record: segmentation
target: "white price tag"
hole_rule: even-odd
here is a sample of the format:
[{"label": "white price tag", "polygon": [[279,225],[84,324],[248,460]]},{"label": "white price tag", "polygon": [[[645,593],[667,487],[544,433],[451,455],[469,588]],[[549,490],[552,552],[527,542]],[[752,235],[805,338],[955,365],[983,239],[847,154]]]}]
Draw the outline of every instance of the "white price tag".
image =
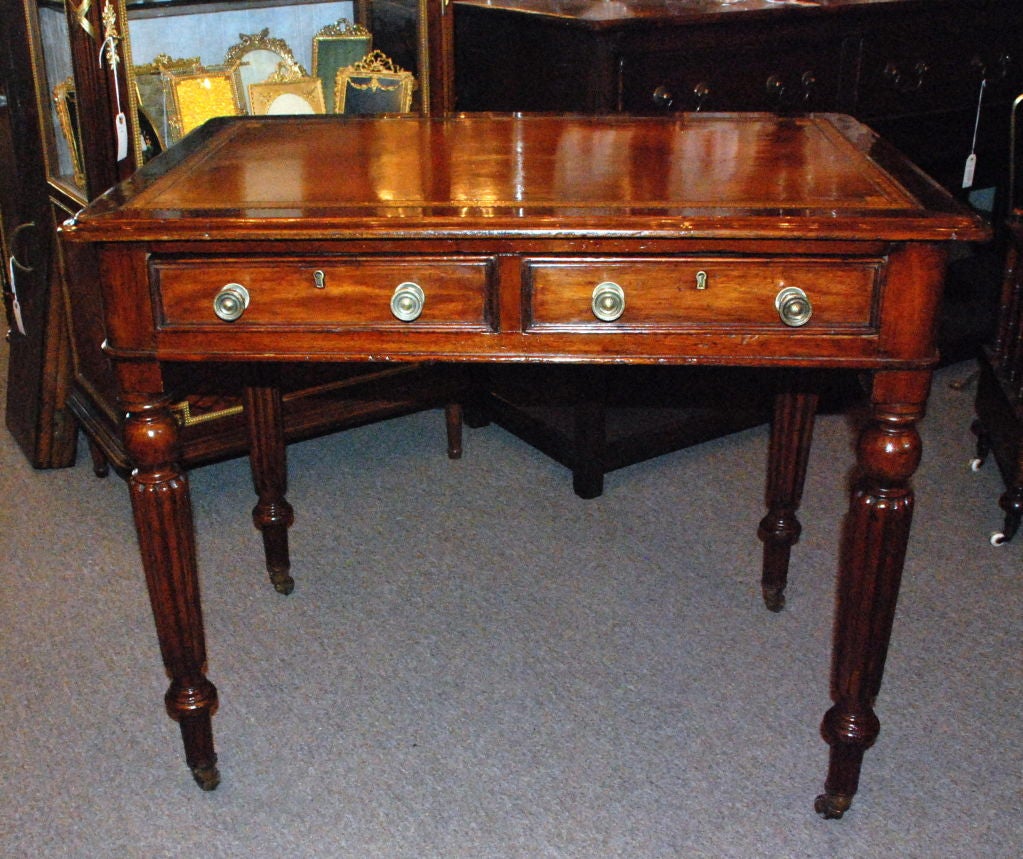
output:
[{"label": "white price tag", "polygon": [[972,187],[977,163],[976,147],[984,95],[987,83],[986,78],[981,80],[978,97],[975,122],[971,147],[971,151],[965,163],[962,184],[963,189]]},{"label": "white price tag", "polygon": [[964,170],[962,182],[962,188],[966,189],[972,187],[973,183],[977,160],[976,153],[971,153],[966,160]]},{"label": "white price tag", "polygon": [[117,143],[117,152],[116,161],[122,161],[128,156],[128,143],[129,135],[127,125],[126,118],[123,112],[119,112],[115,118],[115,123]]},{"label": "white price tag", "polygon": [[8,266],[10,286],[12,294],[12,309],[14,316],[14,320],[17,331],[22,335],[26,335],[26,331],[24,325],[15,282],[15,260],[13,254],[9,259]]}]

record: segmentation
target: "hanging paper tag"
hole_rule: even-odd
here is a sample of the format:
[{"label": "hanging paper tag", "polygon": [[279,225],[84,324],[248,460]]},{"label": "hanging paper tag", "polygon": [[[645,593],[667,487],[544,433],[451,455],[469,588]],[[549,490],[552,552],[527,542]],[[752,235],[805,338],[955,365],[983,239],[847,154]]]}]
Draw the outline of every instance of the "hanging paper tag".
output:
[{"label": "hanging paper tag", "polygon": [[117,143],[117,152],[116,161],[122,161],[128,156],[128,143],[129,135],[127,125],[126,118],[123,112],[119,112],[115,118],[115,124]]},{"label": "hanging paper tag", "polygon": [[980,83],[976,112],[975,123],[971,147],[971,151],[965,163],[962,184],[963,189],[972,187],[977,163],[976,148],[984,96],[987,82],[986,78],[983,78]]},{"label": "hanging paper tag", "polygon": [[12,296],[12,308],[16,329],[22,336],[26,335],[15,283],[15,260],[13,254],[9,259],[8,266],[10,285]]},{"label": "hanging paper tag", "polygon": [[[111,32],[112,24],[106,22],[107,11],[104,14],[107,36],[100,48],[99,55],[99,65],[101,69],[104,64],[104,53],[107,54],[111,71],[113,74],[114,90],[117,108],[117,112],[115,116],[116,158],[117,162],[127,159],[129,135],[127,123],[121,104],[117,66],[120,61],[116,51],[117,37],[115,32]],[[112,9],[108,1],[107,9]]]},{"label": "hanging paper tag", "polygon": [[977,159],[976,153],[971,153],[966,160],[965,165],[962,183],[962,188],[966,189],[972,187],[974,179],[974,175],[976,167]]}]

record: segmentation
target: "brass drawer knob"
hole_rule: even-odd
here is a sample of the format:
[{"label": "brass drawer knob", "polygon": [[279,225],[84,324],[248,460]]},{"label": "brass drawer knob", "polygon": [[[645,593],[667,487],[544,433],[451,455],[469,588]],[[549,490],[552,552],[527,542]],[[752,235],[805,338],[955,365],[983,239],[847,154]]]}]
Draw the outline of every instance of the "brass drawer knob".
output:
[{"label": "brass drawer knob", "polygon": [[418,284],[411,282],[403,282],[397,286],[391,299],[390,306],[392,314],[402,322],[412,322],[422,314],[425,302],[425,293]]},{"label": "brass drawer knob", "polygon": [[610,322],[619,319],[625,311],[625,297],[624,290],[616,283],[608,281],[597,285],[593,291],[591,304],[593,314],[600,320]]},{"label": "brass drawer knob", "polygon": [[228,283],[221,288],[213,300],[214,313],[217,317],[226,322],[230,322],[240,318],[248,306],[250,301],[249,291],[243,285],[236,283]]},{"label": "brass drawer knob", "polygon": [[774,302],[782,322],[791,327],[799,327],[805,325],[811,317],[813,310],[812,305],[805,292],[797,287],[785,287],[779,291]]}]

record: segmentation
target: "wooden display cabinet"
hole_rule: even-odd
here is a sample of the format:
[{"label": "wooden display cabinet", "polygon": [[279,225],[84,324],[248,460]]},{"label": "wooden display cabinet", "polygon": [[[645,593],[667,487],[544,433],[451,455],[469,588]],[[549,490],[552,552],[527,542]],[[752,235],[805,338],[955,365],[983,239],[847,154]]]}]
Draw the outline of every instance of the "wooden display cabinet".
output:
[{"label": "wooden display cabinet", "polygon": [[972,428],[977,437],[976,456],[971,465],[977,471],[992,452],[1006,489],[998,500],[1004,516],[1003,526],[990,535],[991,545],[1000,546],[1014,538],[1023,519],[1023,211],[1014,211],[1015,216],[1010,223],[1007,255],[996,338],[989,348],[984,349],[979,358],[980,373],[975,401],[976,418]]},{"label": "wooden display cabinet", "polygon": [[[195,58],[206,68],[222,64],[231,46],[264,30],[286,43],[303,69],[311,70],[312,39],[320,29],[343,19],[375,25],[379,45],[412,47],[401,59],[420,82],[417,108],[428,113],[446,93],[442,64],[431,64],[431,46],[445,44],[437,29],[447,24],[446,5],[389,0],[382,12],[372,0],[327,3],[320,0],[232,0],[210,3],[193,0],[100,0],[91,4],[42,0],[0,0],[3,99],[0,103],[0,208],[5,268],[16,276],[3,275],[10,348],[7,424],[34,466],[61,467],[74,462],[78,426],[84,429],[98,474],[127,464],[121,439],[121,417],[110,364],[102,349],[105,335],[93,260],[83,251],[65,247],[55,240],[55,229],[108,187],[132,174],[144,161],[173,141],[156,131],[139,104],[135,67],[160,61]],[[373,369],[336,365],[311,372],[281,366],[272,377],[283,391],[289,440],[452,401],[461,383],[425,364]],[[247,448],[241,393],[247,382],[214,366],[182,367],[174,376],[186,463],[195,464],[241,453]],[[12,304],[17,289],[25,334],[18,331]],[[119,132],[117,115],[124,115],[124,132]],[[393,9],[401,11],[400,31]]]},{"label": "wooden display cabinet", "polygon": [[1005,180],[1009,110],[1012,99],[1023,87],[1023,6],[1015,0],[826,0],[796,5],[757,0],[728,4],[711,0],[678,3],[667,0],[454,0],[457,108],[467,110],[561,111],[651,113],[685,111],[847,112],[863,120],[946,186],[960,190],[964,163],[971,148],[982,79],[986,81],[977,137],[978,173],[973,187]]}]

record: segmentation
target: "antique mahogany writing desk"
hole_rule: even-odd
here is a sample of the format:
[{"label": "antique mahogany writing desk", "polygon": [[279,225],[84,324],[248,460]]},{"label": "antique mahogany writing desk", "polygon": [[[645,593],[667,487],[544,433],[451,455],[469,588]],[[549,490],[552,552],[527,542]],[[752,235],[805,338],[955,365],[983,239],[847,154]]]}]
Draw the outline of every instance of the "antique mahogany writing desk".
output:
[{"label": "antique mahogany writing desk", "polygon": [[[986,239],[987,228],[863,126],[845,116],[694,115],[666,119],[474,116],[356,119],[319,118],[215,121],[97,200],[63,229],[67,239],[95,245],[105,301],[108,352],[116,363],[132,472],[128,486],[163,659],[171,680],[165,705],[182,730],[187,761],[202,788],[219,782],[211,726],[218,694],[208,679],[188,483],[176,458],[177,429],[161,369],[164,361],[380,361],[650,363],[737,365],[773,369],[781,378],[769,453],[766,515],[758,529],[764,544],[763,588],[769,607],[780,609],[816,404],[811,370],[856,367],[872,374],[871,415],[858,444],[858,468],[840,560],[831,707],[821,729],[831,749],[825,791],[815,806],[823,816],[841,817],[857,788],[862,756],[880,732],[875,710],[909,532],[912,504],[910,481],[922,451],[916,425],[923,413],[935,357],[934,330],[950,241]],[[256,373],[245,394],[258,496],[255,517],[269,549],[285,544],[291,510],[284,497],[284,453],[277,391]]]}]

